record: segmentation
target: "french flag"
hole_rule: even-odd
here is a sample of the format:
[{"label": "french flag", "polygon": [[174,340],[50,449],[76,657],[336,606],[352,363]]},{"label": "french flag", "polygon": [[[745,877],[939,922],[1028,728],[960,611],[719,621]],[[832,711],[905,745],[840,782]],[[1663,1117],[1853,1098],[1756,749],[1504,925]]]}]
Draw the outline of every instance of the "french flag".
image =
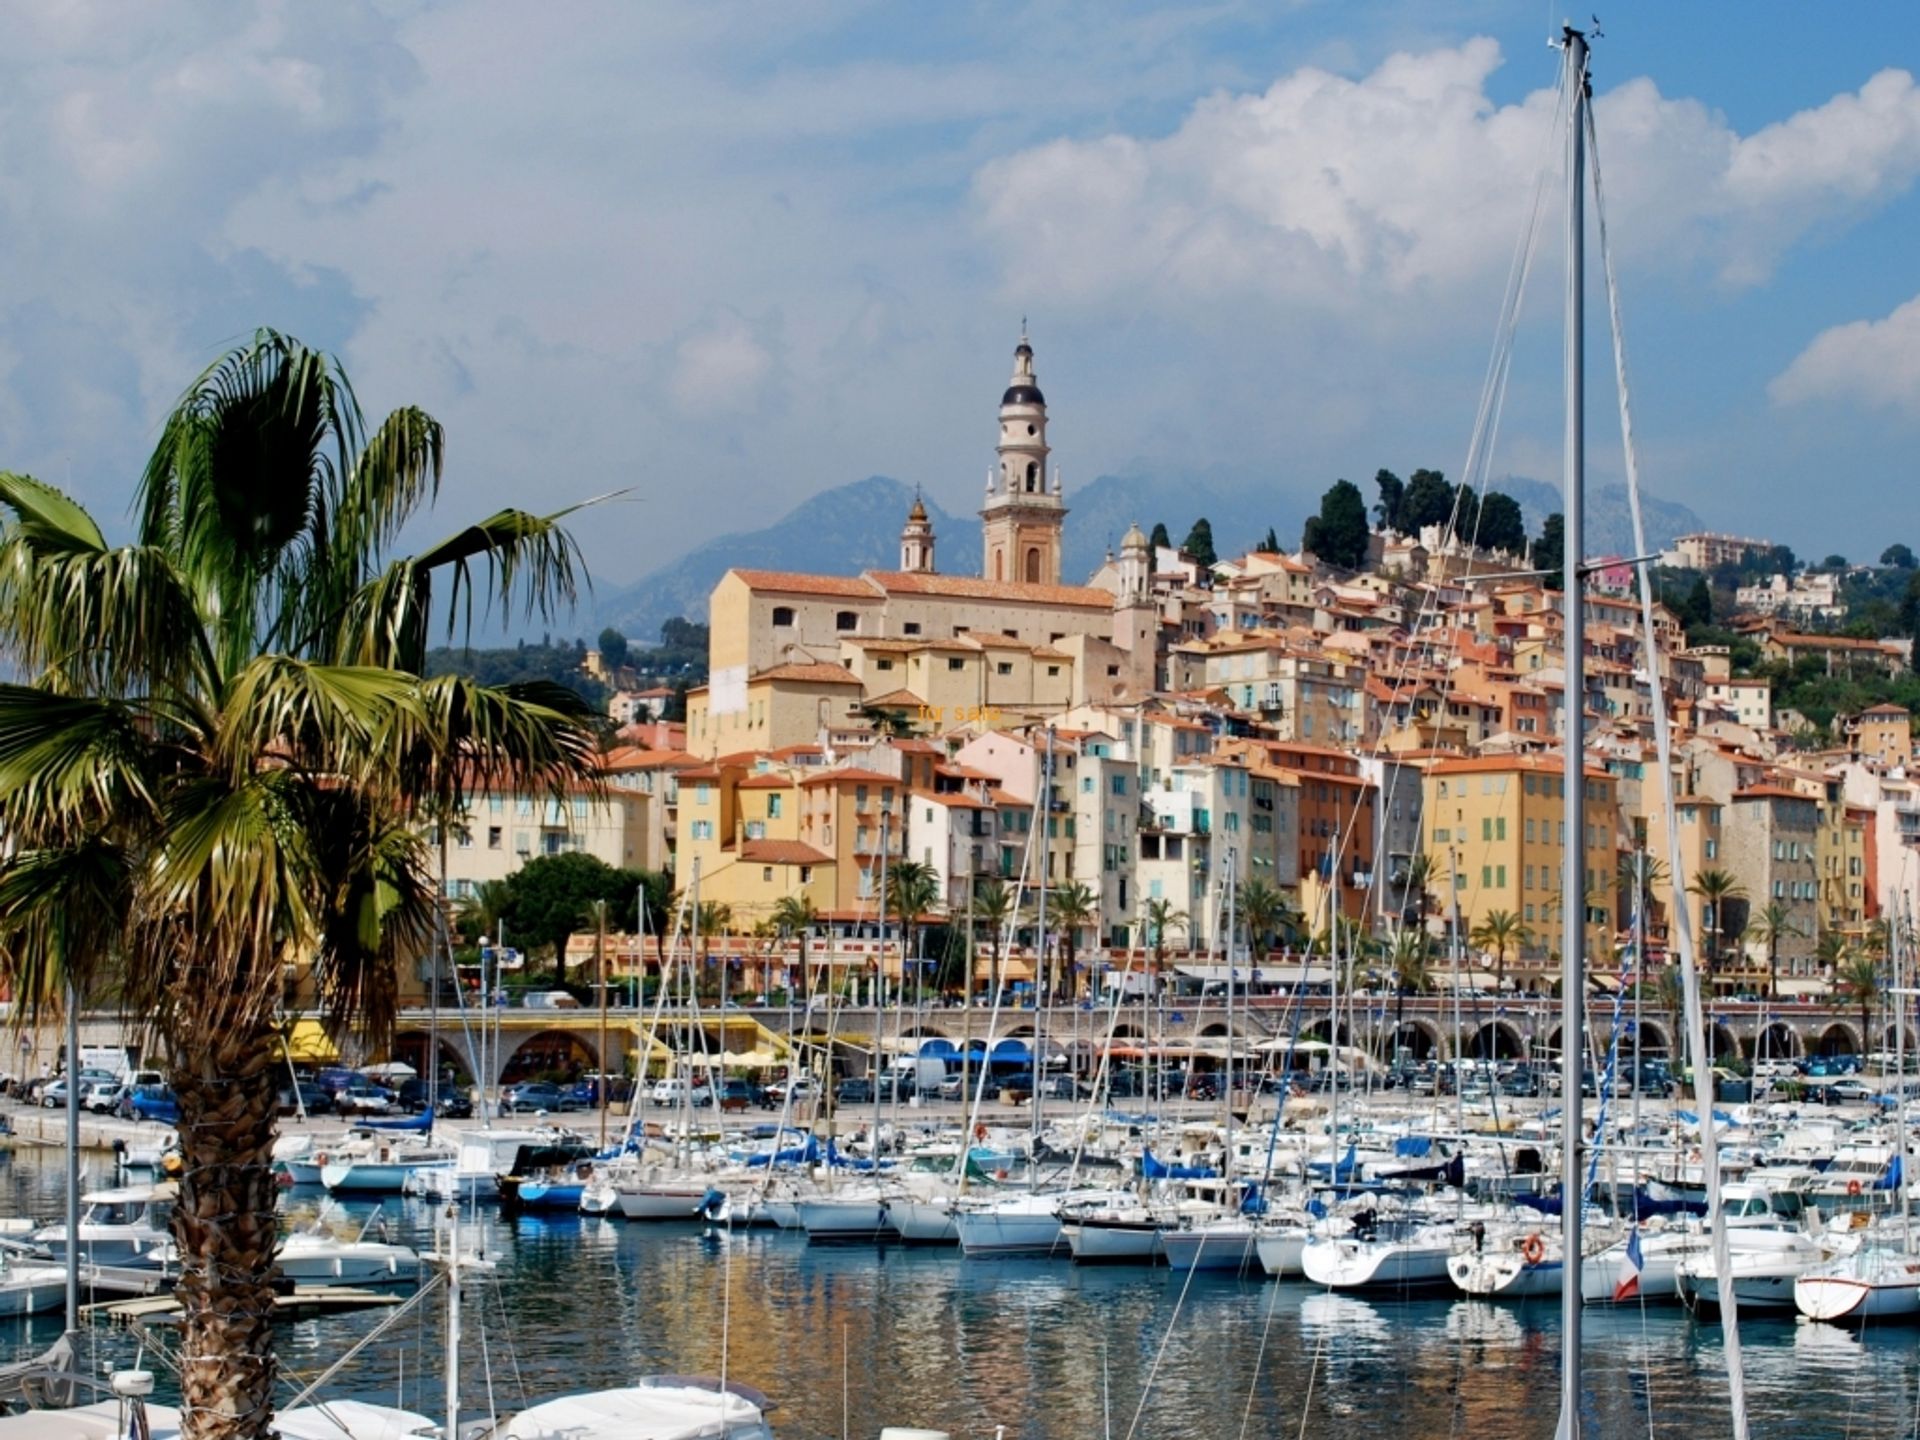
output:
[{"label": "french flag", "polygon": [[1643,1254],[1640,1245],[1637,1226],[1631,1229],[1623,1258],[1618,1269],[1612,1299],[1616,1304],[1638,1296],[1640,1278],[1643,1268]]}]

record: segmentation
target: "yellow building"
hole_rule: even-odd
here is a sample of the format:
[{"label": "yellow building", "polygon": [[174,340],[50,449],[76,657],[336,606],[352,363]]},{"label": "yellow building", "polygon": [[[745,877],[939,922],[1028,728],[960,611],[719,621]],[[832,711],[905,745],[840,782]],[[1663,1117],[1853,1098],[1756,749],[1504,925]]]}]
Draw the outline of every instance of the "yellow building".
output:
[{"label": "yellow building", "polygon": [[848,715],[860,711],[863,691],[858,677],[838,663],[784,663],[750,677],[742,690],[743,704],[715,713],[711,685],[688,691],[688,750],[694,754],[708,757],[745,750],[773,750],[813,743]]},{"label": "yellow building", "polygon": [[781,899],[804,895],[818,910],[829,908],[834,898],[834,855],[802,841],[803,796],[801,776],[787,770],[757,768],[744,757],[731,757],[681,775],[685,834],[679,878],[683,884],[691,882],[697,860],[701,903],[725,905],[730,913],[729,931],[743,934],[771,918]]},{"label": "yellow building", "polygon": [[1848,719],[1844,726],[1851,757],[1883,769],[1911,767],[1913,760],[1912,715],[1903,707],[1889,703],[1874,706]]},{"label": "yellow building", "polygon": [[[1435,762],[1423,779],[1423,811],[1427,850],[1441,893],[1441,916],[1450,917],[1456,905],[1463,930],[1469,933],[1496,909],[1513,913],[1533,934],[1525,953],[1534,958],[1558,949],[1564,848],[1563,767],[1558,756],[1502,755]],[[1584,860],[1587,957],[1590,963],[1611,955],[1615,854],[1615,783],[1604,770],[1587,767]]]}]

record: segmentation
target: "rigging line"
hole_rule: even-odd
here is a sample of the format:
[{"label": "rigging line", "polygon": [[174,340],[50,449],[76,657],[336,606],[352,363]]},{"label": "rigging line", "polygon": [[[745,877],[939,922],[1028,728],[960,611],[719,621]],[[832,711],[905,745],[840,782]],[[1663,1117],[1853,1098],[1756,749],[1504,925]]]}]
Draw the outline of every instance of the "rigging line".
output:
[{"label": "rigging line", "polygon": [[285,1408],[290,1408],[307,1400],[324,1384],[337,1374],[371,1343],[420,1306],[426,1297],[432,1294],[446,1280],[444,1274],[437,1273],[422,1285],[393,1312],[351,1346],[331,1365],[290,1400]]},{"label": "rigging line", "polygon": [[1152,1394],[1157,1377],[1178,1324],[1195,1276],[1202,1269],[1197,1254],[1195,1263],[1189,1267],[1151,1365],[1145,1378],[1135,1412],[1124,1440],[1133,1440]]},{"label": "rigging line", "polygon": [[[1675,905],[1675,927],[1680,944],[1689,1039],[1694,1048],[1695,1099],[1700,1116],[1702,1157],[1709,1209],[1708,1219],[1716,1274],[1732,1275],[1720,1195],[1718,1144],[1712,1112],[1712,1069],[1687,906]],[[1625,466],[1636,553],[1647,553],[1619,288],[1609,240],[1596,131],[1589,106],[1586,121],[1598,242],[1605,276]],[[1677,892],[1684,882],[1673,786],[1671,738],[1661,684],[1648,566],[1635,566],[1641,605],[1649,692],[1652,705],[1669,846],[1669,875]],[[1732,1284],[1722,1284],[1721,1315],[1734,1440],[1748,1440],[1745,1382],[1738,1327],[1738,1303]]]},{"label": "rigging line", "polygon": [[1281,1287],[1277,1279],[1268,1286],[1268,1302],[1262,1328],[1260,1342],[1255,1358],[1253,1373],[1250,1379],[1238,1440],[1247,1440],[1253,1414],[1254,1402],[1265,1354],[1268,1346],[1277,1309],[1277,1299]]}]

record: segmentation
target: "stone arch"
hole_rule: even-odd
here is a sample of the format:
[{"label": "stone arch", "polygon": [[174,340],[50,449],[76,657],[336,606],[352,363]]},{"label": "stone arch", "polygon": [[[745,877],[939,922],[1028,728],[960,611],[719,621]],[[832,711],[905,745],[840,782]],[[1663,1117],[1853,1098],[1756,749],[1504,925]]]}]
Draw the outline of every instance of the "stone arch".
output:
[{"label": "stone arch", "polygon": [[1834,1020],[1825,1025],[1820,1032],[1816,1044],[1816,1052],[1822,1056],[1853,1055],[1862,1053],[1859,1030],[1849,1021]]},{"label": "stone arch", "polygon": [[1464,1039],[1464,1056],[1482,1059],[1519,1059],[1525,1051],[1525,1038],[1519,1027],[1511,1021],[1500,1017],[1483,1023]]},{"label": "stone arch", "polygon": [[1536,1058],[1543,1056],[1557,1056],[1561,1053],[1564,1026],[1556,1025],[1547,1031],[1536,1051]]},{"label": "stone arch", "polygon": [[[1643,1019],[1639,1023],[1641,1058],[1658,1057],[1672,1058],[1674,1051],[1673,1041],[1663,1022]],[[1622,1040],[1622,1053],[1630,1056],[1632,1048],[1632,1022],[1628,1022],[1627,1031]]]},{"label": "stone arch", "polygon": [[1734,1031],[1723,1022],[1713,1022],[1709,1028],[1708,1045],[1716,1062],[1725,1057],[1739,1057],[1742,1052],[1740,1043]]},{"label": "stone arch", "polygon": [[1322,1018],[1302,1027],[1298,1038],[1323,1043],[1331,1041],[1343,1045],[1352,1044],[1351,1030],[1345,1022]]},{"label": "stone arch", "polygon": [[1139,1027],[1131,1023],[1124,1022],[1115,1025],[1112,1030],[1112,1035],[1116,1040],[1141,1038],[1142,1033]]},{"label": "stone arch", "polygon": [[[426,1030],[409,1029],[396,1031],[390,1051],[390,1059],[412,1066],[418,1075],[425,1076],[428,1072],[426,1058],[430,1037]],[[472,1059],[460,1034],[441,1033],[438,1037],[437,1049],[443,1068],[450,1068],[458,1078],[469,1076]]]},{"label": "stone arch", "polygon": [[596,1050],[582,1034],[566,1030],[548,1029],[531,1033],[520,1039],[507,1055],[497,1079],[501,1084],[551,1072],[578,1074],[600,1071]]},{"label": "stone arch", "polygon": [[1201,1037],[1223,1038],[1232,1035],[1230,1027],[1224,1022],[1211,1022],[1201,1027],[1197,1034]]},{"label": "stone arch", "polygon": [[940,1039],[949,1039],[953,1038],[938,1026],[926,1025],[907,1026],[903,1033],[903,1038]]},{"label": "stone arch", "polygon": [[1382,1060],[1392,1061],[1399,1050],[1404,1050],[1416,1061],[1445,1058],[1447,1054],[1446,1035],[1442,1026],[1430,1017],[1408,1015],[1395,1027],[1386,1028],[1381,1032],[1379,1048]]},{"label": "stone arch", "polygon": [[1801,1036],[1793,1026],[1785,1021],[1774,1021],[1756,1034],[1752,1054],[1755,1059],[1794,1059],[1802,1055],[1803,1045]]},{"label": "stone arch", "polygon": [[1025,581],[1029,584],[1038,584],[1042,581],[1041,568],[1041,555],[1038,547],[1029,547],[1026,552],[1025,559]]}]

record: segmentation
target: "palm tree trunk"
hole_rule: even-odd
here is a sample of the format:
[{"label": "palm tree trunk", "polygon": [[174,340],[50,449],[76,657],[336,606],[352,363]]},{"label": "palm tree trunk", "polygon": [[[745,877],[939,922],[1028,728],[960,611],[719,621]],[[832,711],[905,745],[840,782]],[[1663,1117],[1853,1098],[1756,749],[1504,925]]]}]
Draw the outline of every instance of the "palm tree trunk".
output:
[{"label": "palm tree trunk", "polygon": [[269,1435],[276,1372],[272,1331],[274,1258],[278,1234],[271,1155],[276,1129],[277,1061],[270,1017],[233,1014],[235,1008],[196,996],[177,1015],[172,1082],[181,1111],[178,1129],[184,1160],[171,1227],[182,1260],[175,1292],[183,1313],[181,1390],[186,1440],[262,1440]]}]

